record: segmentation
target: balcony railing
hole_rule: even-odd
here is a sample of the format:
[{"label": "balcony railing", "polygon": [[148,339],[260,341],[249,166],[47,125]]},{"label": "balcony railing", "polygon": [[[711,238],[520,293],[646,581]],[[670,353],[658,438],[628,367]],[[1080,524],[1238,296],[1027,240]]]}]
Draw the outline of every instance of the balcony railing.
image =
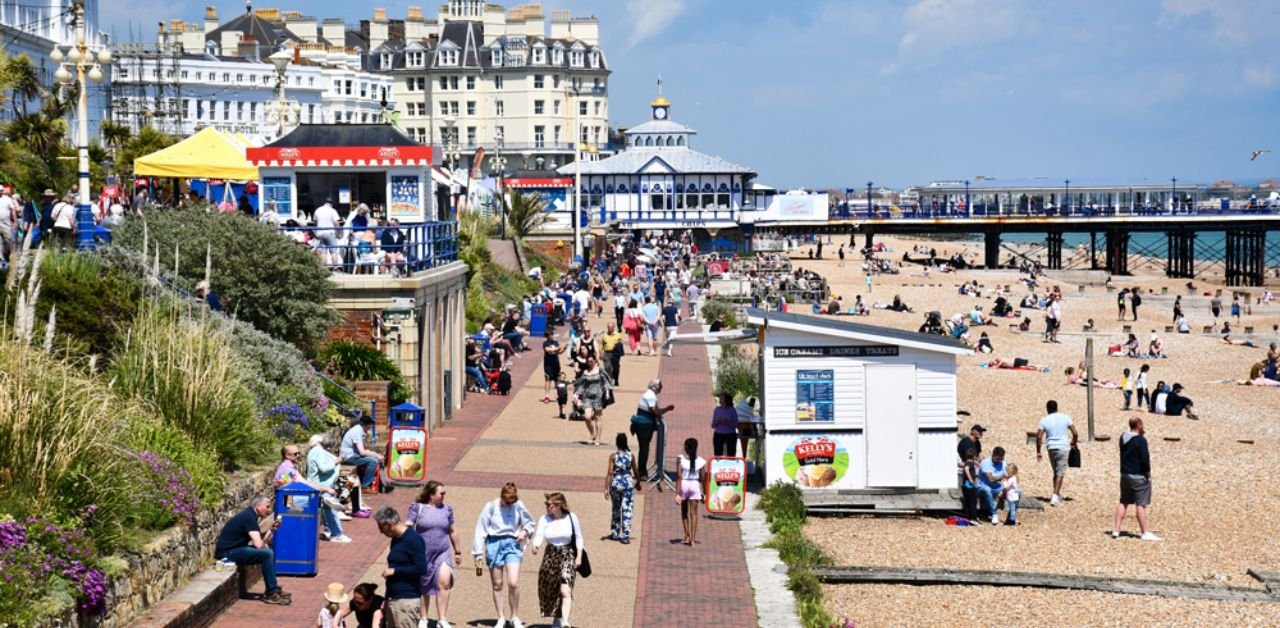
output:
[{"label": "balcony railing", "polygon": [[1280,206],[1272,207],[1257,205],[1253,207],[1238,206],[1234,202],[1230,208],[1216,207],[1202,204],[1183,205],[1175,211],[1167,207],[1147,206],[1106,206],[1059,208],[1025,208],[986,206],[977,203],[968,211],[953,207],[933,207],[929,205],[922,207],[893,207],[877,205],[869,213],[864,206],[845,207],[833,206],[829,213],[830,219],[864,220],[869,219],[963,219],[977,217],[1021,218],[1032,217],[1096,218],[1107,217],[1182,216],[1215,216],[1280,214]]},{"label": "balcony railing", "polygon": [[[353,231],[350,227],[341,227],[335,230],[311,226],[278,228],[281,232],[313,250],[320,258],[323,265],[333,271],[355,274],[388,274],[403,276],[453,263],[458,260],[458,226],[456,221],[438,221],[424,223],[382,227],[372,226]],[[396,230],[404,237],[393,244],[387,234]],[[372,235],[372,241],[368,240],[367,233]]]}]

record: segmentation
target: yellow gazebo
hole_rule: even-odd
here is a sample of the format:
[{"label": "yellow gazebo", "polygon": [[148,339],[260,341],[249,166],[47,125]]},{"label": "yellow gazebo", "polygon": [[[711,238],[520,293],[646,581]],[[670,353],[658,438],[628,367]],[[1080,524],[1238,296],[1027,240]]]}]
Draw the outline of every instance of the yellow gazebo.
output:
[{"label": "yellow gazebo", "polygon": [[217,179],[245,181],[258,179],[258,168],[247,160],[245,152],[247,140],[220,131],[211,127],[207,127],[175,145],[134,160],[134,176],[146,176],[188,179]]}]

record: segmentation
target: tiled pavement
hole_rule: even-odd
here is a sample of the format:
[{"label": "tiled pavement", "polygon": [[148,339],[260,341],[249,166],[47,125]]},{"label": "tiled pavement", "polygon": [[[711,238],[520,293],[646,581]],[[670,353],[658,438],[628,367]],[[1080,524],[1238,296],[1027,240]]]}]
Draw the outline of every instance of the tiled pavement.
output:
[{"label": "tiled pavement", "polygon": [[[524,423],[554,415],[554,405],[541,405],[542,375],[538,341],[514,363],[511,374],[517,385],[510,396],[469,395],[463,409],[432,435],[428,452],[429,477],[459,489],[449,497],[466,502],[455,505],[461,541],[468,546],[475,515],[470,505],[484,503],[476,489],[494,493],[504,482],[513,481],[522,489],[522,499],[537,517],[537,493],[550,490],[570,491],[571,504],[592,498],[580,511],[598,575],[579,584],[582,596],[575,608],[575,626],[756,625],[756,615],[737,523],[701,518],[697,548],[681,545],[680,514],[671,492],[647,492],[637,502],[637,543],[627,546],[595,540],[607,531],[607,502],[599,497],[610,446],[592,448],[575,443],[586,434],[580,423],[531,424],[538,430],[531,436]],[[699,438],[701,455],[710,456],[710,415],[714,406],[705,351],[700,347],[678,347],[673,358],[626,357],[618,405],[607,411],[602,440],[611,443],[613,433],[623,431],[646,380],[660,370],[665,386],[663,401],[678,406],[669,417],[668,471],[673,468],[679,445],[688,435]],[[369,519],[344,522],[353,544],[320,543],[319,574],[313,578],[281,578],[281,585],[294,596],[293,606],[281,607],[250,600],[240,600],[218,619],[216,626],[255,628],[314,625],[324,587],[330,582],[342,582],[349,588],[382,567],[387,543]],[[455,625],[491,625],[492,612],[487,588],[469,573],[469,560],[463,565],[451,615]],[[499,465],[475,467],[493,453],[546,459],[545,472],[502,472]],[[523,585],[522,615],[529,626],[536,615],[536,558],[527,557]],[[415,489],[405,488],[369,499],[374,508],[389,503],[404,512],[417,494]],[[616,566],[631,571],[638,560],[638,573],[617,573]],[[695,323],[683,331],[695,331]]]}]

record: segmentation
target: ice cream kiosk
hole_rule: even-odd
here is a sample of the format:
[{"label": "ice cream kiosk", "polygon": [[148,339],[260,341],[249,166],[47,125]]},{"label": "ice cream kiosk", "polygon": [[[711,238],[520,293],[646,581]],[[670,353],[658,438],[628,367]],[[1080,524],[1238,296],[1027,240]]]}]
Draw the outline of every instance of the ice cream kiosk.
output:
[{"label": "ice cream kiosk", "polygon": [[863,324],[836,317],[802,315],[750,309],[747,321],[758,329],[761,402],[764,425],[766,483],[780,481],[796,483],[805,491],[807,503],[834,501],[880,507],[895,500],[881,497],[913,495],[915,507],[949,507],[956,496],[956,443],[957,425],[956,356],[972,355],[971,349],[951,338]]}]

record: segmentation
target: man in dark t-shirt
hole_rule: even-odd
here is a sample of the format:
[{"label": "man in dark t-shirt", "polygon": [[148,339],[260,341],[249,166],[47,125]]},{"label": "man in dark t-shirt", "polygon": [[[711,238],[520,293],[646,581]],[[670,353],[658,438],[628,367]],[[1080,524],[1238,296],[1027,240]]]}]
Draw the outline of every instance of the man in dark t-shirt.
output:
[{"label": "man in dark t-shirt", "polygon": [[552,393],[555,387],[555,383],[559,378],[561,371],[560,354],[564,351],[564,347],[560,345],[549,330],[543,346],[544,392],[543,403],[550,403],[552,399]]},{"label": "man in dark t-shirt", "polygon": [[394,507],[385,505],[373,515],[380,532],[391,539],[387,557],[387,567],[383,572],[386,584],[386,600],[384,604],[384,615],[386,623],[391,626],[413,626],[419,620],[421,588],[421,578],[427,571],[425,544],[422,537],[405,524]]},{"label": "man in dark t-shirt", "polygon": [[965,451],[970,448],[974,448],[977,459],[981,459],[982,448],[980,440],[986,429],[980,425],[976,424],[971,427],[969,435],[959,441],[957,448],[958,459],[963,460]]},{"label": "man in dark t-shirt", "polygon": [[215,548],[215,558],[221,560],[226,559],[238,565],[260,564],[266,591],[262,601],[269,604],[286,605],[291,604],[291,597],[278,586],[275,570],[275,559],[273,550],[269,545],[276,530],[280,524],[280,519],[275,520],[271,527],[265,534],[260,531],[259,520],[271,514],[271,501],[267,497],[259,496],[252,500],[250,507],[232,517],[223,528],[218,537]]},{"label": "man in dark t-shirt", "polygon": [[[663,342],[667,343],[676,332],[680,321],[679,307],[667,300],[661,312],[661,320],[663,327]],[[671,358],[672,354],[671,345],[667,344],[667,356]]]}]

